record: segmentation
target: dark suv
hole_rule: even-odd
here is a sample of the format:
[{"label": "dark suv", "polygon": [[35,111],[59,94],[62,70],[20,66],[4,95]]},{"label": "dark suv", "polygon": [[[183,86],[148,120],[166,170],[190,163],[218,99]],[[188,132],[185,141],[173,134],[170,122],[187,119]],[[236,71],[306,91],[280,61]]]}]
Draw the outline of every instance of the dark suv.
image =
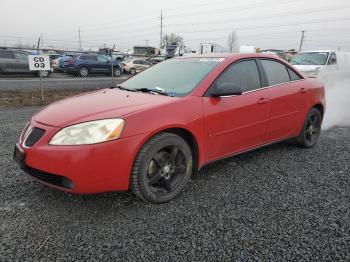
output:
[{"label": "dark suv", "polygon": [[[112,70],[111,58],[107,56],[103,55],[93,54],[85,54],[70,58],[68,64],[65,68],[67,72],[84,77],[88,76],[90,74],[105,74],[110,75]],[[120,76],[122,72],[122,69],[120,65],[117,61],[113,61],[113,74],[116,76]]]},{"label": "dark suv", "polygon": [[51,72],[52,71],[30,71],[29,68],[28,55],[26,52],[17,50],[5,49],[0,49],[0,74],[33,74],[38,75],[39,73],[37,72],[40,72],[43,77],[44,77],[48,76]]}]

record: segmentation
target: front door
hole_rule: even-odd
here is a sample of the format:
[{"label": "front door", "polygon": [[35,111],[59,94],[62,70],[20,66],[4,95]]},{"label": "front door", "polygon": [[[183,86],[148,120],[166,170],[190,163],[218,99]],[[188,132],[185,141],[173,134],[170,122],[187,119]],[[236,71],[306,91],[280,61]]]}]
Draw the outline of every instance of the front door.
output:
[{"label": "front door", "polygon": [[212,160],[250,149],[263,143],[263,140],[268,120],[270,107],[269,98],[269,89],[262,88],[260,77],[256,61],[252,59],[237,62],[232,65],[215,81],[214,85],[223,82],[230,82],[240,87],[243,92],[241,95],[222,97],[213,97],[207,96],[203,98],[203,103],[206,134],[208,138],[210,148],[210,152],[207,152],[207,158]]}]

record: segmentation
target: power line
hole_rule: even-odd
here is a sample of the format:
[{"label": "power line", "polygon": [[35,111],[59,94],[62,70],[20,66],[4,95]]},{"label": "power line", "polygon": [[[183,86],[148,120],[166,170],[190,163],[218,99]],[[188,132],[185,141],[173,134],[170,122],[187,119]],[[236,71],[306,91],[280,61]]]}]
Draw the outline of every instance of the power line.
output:
[{"label": "power line", "polygon": [[[197,25],[214,24],[218,24],[232,22],[252,21],[252,19],[261,21],[262,20],[267,20],[275,18],[279,18],[289,16],[301,15],[311,13],[309,12],[315,13],[326,12],[342,9],[350,8],[350,6],[346,6],[342,5],[344,6],[329,7],[314,9],[316,8],[304,10],[292,13],[290,12],[279,13],[275,15],[269,15],[267,18],[266,15],[258,17],[254,16],[254,18],[249,17],[242,19],[229,19],[217,21],[210,21],[202,22],[198,23]],[[188,23],[173,23],[168,26],[169,27],[182,26],[188,26],[189,24],[193,25],[197,24]]]},{"label": "power line", "polygon": [[[344,18],[340,18],[324,20],[318,20],[305,22],[299,23],[292,23],[276,25],[267,25],[255,26],[243,27],[237,28],[237,31],[242,30],[246,30],[262,28],[275,28],[289,26],[304,25],[311,24],[315,24],[329,22],[339,21],[343,21],[350,20],[349,16]],[[190,34],[197,33],[202,33],[215,32],[219,32],[231,30],[232,27],[229,28],[212,30],[200,30],[184,31],[180,31],[181,34],[192,33]]]}]

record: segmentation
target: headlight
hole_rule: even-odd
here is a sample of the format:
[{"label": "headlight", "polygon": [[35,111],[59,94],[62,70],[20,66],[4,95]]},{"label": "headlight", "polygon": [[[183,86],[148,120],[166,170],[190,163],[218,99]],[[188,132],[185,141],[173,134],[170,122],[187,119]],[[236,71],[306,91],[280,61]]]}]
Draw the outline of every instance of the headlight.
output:
[{"label": "headlight", "polygon": [[111,140],[119,138],[122,132],[125,123],[123,119],[103,119],[105,120],[100,120],[88,122],[83,123],[70,126],[62,129],[53,137],[49,143],[51,145],[74,145],[93,144]]}]

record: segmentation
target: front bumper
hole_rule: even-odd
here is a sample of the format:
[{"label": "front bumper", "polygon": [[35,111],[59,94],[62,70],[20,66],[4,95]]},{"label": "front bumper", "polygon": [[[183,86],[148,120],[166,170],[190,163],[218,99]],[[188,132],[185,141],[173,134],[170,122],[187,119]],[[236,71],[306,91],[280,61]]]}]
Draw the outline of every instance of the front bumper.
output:
[{"label": "front bumper", "polygon": [[48,144],[52,137],[60,128],[40,124],[32,121],[31,125],[46,130],[45,134],[31,147],[26,147],[21,135],[18,146],[19,150],[23,152],[24,156],[19,162],[14,153],[15,160],[26,173],[40,182],[52,187],[62,190],[74,193],[95,193],[111,191],[121,191],[128,190],[129,186],[129,179],[134,158],[139,144],[143,140],[143,135],[128,137],[102,143],[92,145],[62,146],[54,146]]}]

